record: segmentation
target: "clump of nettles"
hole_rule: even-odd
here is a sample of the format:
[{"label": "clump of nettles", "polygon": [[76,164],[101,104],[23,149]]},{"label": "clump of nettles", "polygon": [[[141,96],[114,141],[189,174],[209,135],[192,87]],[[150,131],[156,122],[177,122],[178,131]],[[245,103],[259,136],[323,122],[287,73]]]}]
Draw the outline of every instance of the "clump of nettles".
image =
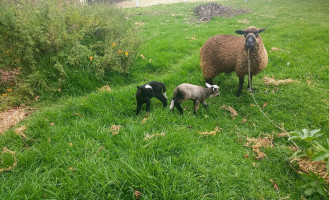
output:
[{"label": "clump of nettles", "polygon": [[198,22],[211,20],[211,18],[215,16],[226,17],[231,17],[240,14],[251,12],[250,10],[246,9],[235,9],[228,6],[218,5],[220,4],[214,3],[207,3],[209,4],[201,5],[200,5],[194,8],[194,13],[198,15],[200,17],[199,18]]}]

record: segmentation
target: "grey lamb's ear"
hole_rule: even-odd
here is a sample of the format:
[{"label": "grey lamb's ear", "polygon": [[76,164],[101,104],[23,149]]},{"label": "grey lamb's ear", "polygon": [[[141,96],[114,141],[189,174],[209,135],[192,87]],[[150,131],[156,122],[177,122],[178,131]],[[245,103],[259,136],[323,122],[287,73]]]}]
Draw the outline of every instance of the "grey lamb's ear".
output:
[{"label": "grey lamb's ear", "polygon": [[235,32],[240,35],[243,35],[245,32],[246,31],[240,30],[236,30]]},{"label": "grey lamb's ear", "polygon": [[263,32],[266,28],[261,28],[263,29],[259,29],[258,32],[259,33]]},{"label": "grey lamb's ear", "polygon": [[206,84],[207,89],[208,88],[212,87],[213,86],[207,83]]}]

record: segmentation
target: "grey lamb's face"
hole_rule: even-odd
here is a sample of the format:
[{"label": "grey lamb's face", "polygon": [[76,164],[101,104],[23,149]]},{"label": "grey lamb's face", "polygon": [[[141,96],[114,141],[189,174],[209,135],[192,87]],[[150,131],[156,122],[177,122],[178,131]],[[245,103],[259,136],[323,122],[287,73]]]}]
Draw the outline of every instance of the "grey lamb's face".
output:
[{"label": "grey lamb's face", "polygon": [[237,34],[244,35],[245,39],[245,45],[247,49],[251,49],[257,44],[257,40],[259,36],[259,33],[263,32],[266,29],[258,29],[255,27],[250,27],[245,30],[239,30],[235,31]]},{"label": "grey lamb's face", "polygon": [[220,94],[219,91],[219,87],[216,85],[211,85],[207,83],[206,84],[207,89],[208,88],[212,88],[213,94],[210,95],[210,97],[218,96]]}]

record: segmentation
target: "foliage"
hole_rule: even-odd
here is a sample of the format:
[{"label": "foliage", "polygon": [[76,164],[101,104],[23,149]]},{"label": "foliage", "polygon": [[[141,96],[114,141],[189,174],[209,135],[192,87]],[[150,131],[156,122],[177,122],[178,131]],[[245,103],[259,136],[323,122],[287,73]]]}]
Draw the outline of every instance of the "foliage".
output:
[{"label": "foliage", "polygon": [[318,137],[322,136],[322,134],[319,134],[320,130],[320,129],[311,130],[307,129],[302,129],[302,131],[298,131],[298,130],[291,132],[290,133],[291,137],[290,135],[289,140],[294,139],[298,139],[307,141],[311,141]]},{"label": "foliage", "polygon": [[304,181],[300,183],[299,188],[304,189],[304,194],[308,196],[312,195],[314,193],[318,193],[323,196],[326,197],[328,196],[327,185],[323,178],[320,177],[312,172],[308,173],[310,174],[301,174],[301,176]]},{"label": "foliage", "polygon": [[[86,6],[76,3],[63,0],[30,1],[26,0],[17,2],[5,0],[0,2],[0,51],[0,69],[20,69],[20,80],[16,82],[14,86],[8,82],[0,81],[1,95],[8,88],[14,88],[13,92],[23,100],[43,94],[50,96],[58,95],[58,88],[62,92],[78,89],[87,91],[94,88],[95,83],[101,83],[108,79],[108,72],[115,71],[122,73],[127,73],[137,50],[138,41],[135,37],[131,22],[129,22],[122,11],[104,4],[100,5]],[[86,78],[86,81],[76,81],[76,77]]]}]

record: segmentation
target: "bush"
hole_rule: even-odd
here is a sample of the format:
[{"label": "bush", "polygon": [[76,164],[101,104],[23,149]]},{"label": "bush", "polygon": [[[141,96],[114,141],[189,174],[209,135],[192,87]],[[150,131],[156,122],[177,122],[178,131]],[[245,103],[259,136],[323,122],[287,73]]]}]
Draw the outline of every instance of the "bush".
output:
[{"label": "bush", "polygon": [[[13,88],[11,93],[0,98],[0,103],[8,100],[13,93],[19,96],[18,104],[39,95],[46,94],[50,96],[66,89],[79,88],[83,90],[90,90],[89,83],[93,86],[95,82],[102,82],[108,78],[108,72],[115,71],[121,73],[127,73],[137,50],[138,42],[134,36],[133,26],[127,19],[122,11],[105,4],[97,4],[90,6],[86,6],[76,3],[63,0],[27,1],[17,1],[5,0],[0,2],[0,51],[0,71],[6,69],[19,70],[19,80],[12,82],[0,81],[0,95],[6,94],[8,88]],[[75,82],[75,77],[86,78],[87,82],[83,81]]]}]

